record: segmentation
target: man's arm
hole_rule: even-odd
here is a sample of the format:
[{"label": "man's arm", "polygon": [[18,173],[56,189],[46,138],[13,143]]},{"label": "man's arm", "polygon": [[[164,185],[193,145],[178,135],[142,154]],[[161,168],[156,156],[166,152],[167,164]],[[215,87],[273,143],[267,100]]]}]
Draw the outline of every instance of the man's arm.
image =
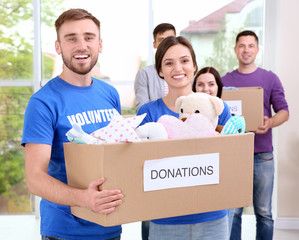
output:
[{"label": "man's arm", "polygon": [[277,127],[285,122],[289,119],[289,112],[285,110],[279,110],[274,116],[270,118],[268,116],[264,116],[264,125],[260,126],[258,130],[254,132],[257,134],[263,134],[267,133],[267,131],[271,128]]},{"label": "man's arm", "polygon": [[145,70],[144,69],[140,69],[137,74],[135,79],[134,86],[135,91],[136,99],[135,98],[136,111],[144,104],[149,102],[150,100],[148,88],[149,88],[148,83],[149,80]]},{"label": "man's arm", "polygon": [[30,192],[52,202],[63,205],[84,207],[96,212],[94,213],[108,214],[114,211],[116,206],[121,205],[123,196],[119,190],[107,190],[99,191],[99,187],[104,181],[103,177],[90,183],[88,189],[77,189],[67,185],[52,177],[47,173],[51,152],[51,146],[46,144],[25,143],[25,169],[27,185]]}]

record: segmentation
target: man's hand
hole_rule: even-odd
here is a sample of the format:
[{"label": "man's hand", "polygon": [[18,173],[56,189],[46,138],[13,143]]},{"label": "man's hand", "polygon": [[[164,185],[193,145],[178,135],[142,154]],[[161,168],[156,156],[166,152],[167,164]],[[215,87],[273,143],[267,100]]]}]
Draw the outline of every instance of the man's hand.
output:
[{"label": "man's hand", "polygon": [[288,111],[284,110],[279,110],[274,116],[270,118],[268,116],[264,116],[264,125],[260,126],[257,131],[254,132],[257,134],[263,134],[267,133],[270,128],[273,128],[278,126],[285,122],[289,119],[289,115]]},{"label": "man's hand", "polygon": [[264,134],[268,132],[268,131],[271,127],[271,120],[268,116],[264,116],[264,125],[263,125],[258,128],[259,129],[254,132],[257,134]]},{"label": "man's hand", "polygon": [[96,213],[105,214],[109,214],[113,212],[115,210],[116,206],[120,205],[122,202],[123,195],[120,190],[99,190],[100,185],[104,182],[104,178],[100,178],[90,183],[88,189],[86,189],[86,197],[85,199],[86,203],[86,207]]}]

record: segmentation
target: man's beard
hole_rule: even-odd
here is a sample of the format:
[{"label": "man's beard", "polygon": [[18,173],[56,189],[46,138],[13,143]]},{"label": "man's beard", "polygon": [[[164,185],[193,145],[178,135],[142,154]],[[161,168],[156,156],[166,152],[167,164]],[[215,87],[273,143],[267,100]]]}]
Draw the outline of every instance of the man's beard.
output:
[{"label": "man's beard", "polygon": [[98,59],[98,55],[95,59],[91,59],[91,61],[89,65],[85,66],[87,64],[80,64],[79,62],[78,66],[74,66],[76,65],[72,64],[72,61],[65,58],[62,52],[62,57],[64,65],[69,69],[75,73],[79,74],[80,75],[85,75],[89,73],[93,68],[96,64]]}]

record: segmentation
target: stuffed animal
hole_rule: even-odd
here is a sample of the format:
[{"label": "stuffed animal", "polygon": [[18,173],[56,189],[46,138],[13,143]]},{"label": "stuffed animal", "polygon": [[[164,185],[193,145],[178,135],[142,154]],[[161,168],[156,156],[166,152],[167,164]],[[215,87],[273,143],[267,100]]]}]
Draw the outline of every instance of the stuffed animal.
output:
[{"label": "stuffed animal", "polygon": [[237,116],[232,116],[226,123],[223,128],[220,134],[222,135],[231,134],[236,134],[245,133],[245,129],[246,125],[245,120],[243,116],[235,115]]},{"label": "stuffed animal", "polygon": [[137,135],[141,140],[141,141],[150,140],[163,140],[168,139],[168,134],[163,124],[156,122],[149,122],[135,129],[135,131]]},{"label": "stuffed animal", "polygon": [[205,93],[197,92],[186,96],[182,96],[177,99],[175,105],[176,108],[179,113],[179,118],[183,120],[184,120],[189,116],[195,113],[195,114],[199,113],[208,118],[212,124],[215,130],[218,123],[218,117],[222,112],[224,108],[224,106],[223,101],[219,98]]}]

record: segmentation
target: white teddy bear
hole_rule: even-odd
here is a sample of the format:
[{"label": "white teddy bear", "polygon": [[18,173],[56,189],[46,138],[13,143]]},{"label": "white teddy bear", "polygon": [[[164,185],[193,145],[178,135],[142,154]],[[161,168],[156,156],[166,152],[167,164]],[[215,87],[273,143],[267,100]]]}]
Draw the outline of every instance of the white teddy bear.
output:
[{"label": "white teddy bear", "polygon": [[223,101],[219,98],[215,96],[212,96],[208,94],[199,92],[197,92],[186,96],[182,96],[177,99],[175,105],[177,110],[179,114],[179,118],[184,121],[187,117],[193,114],[199,113],[208,118],[211,122],[214,128],[215,129],[216,129],[218,122],[218,117],[222,112],[224,108],[224,106]]}]

